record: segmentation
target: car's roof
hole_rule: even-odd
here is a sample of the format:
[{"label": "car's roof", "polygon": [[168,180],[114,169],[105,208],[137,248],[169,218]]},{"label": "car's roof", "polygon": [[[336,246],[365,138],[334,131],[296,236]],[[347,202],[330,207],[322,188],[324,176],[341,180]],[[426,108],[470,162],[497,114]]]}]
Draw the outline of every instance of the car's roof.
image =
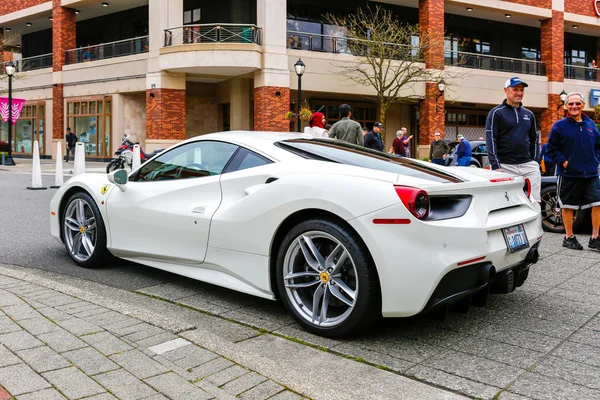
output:
[{"label": "car's roof", "polygon": [[203,135],[193,138],[198,140],[215,139],[219,139],[230,140],[243,143],[255,143],[259,141],[270,143],[288,139],[296,139],[304,136],[300,133],[294,132],[278,132],[256,131],[245,131],[240,130],[236,131],[219,132]]}]

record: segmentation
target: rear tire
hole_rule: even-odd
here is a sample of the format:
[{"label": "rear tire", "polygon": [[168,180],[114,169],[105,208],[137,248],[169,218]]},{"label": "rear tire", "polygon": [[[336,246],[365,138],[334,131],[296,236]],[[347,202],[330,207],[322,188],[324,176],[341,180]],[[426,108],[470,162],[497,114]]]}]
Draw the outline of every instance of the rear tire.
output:
[{"label": "rear tire", "polygon": [[279,294],[286,308],[306,330],[325,337],[339,337],[355,332],[367,326],[381,316],[380,303],[380,292],[374,264],[365,246],[356,233],[334,221],[317,218],[298,223],[284,238],[277,255],[276,277]]}]

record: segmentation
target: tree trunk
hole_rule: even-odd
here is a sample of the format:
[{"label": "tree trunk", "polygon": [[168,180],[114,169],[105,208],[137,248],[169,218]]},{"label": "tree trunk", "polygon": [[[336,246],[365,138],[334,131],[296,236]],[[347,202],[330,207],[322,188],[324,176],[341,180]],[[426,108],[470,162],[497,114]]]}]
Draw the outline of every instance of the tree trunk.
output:
[{"label": "tree trunk", "polygon": [[380,114],[379,121],[383,126],[382,132],[381,133],[381,137],[384,144],[384,152],[388,151],[389,146],[386,145],[386,130],[387,132],[386,118],[387,110],[389,109],[390,105],[389,103],[384,101],[380,101]]}]

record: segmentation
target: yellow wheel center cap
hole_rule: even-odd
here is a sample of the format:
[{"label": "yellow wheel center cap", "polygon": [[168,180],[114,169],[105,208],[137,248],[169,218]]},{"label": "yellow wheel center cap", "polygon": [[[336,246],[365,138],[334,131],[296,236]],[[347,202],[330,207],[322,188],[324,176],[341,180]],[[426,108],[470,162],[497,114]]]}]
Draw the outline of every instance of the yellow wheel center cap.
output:
[{"label": "yellow wheel center cap", "polygon": [[81,226],[79,230],[80,230],[81,233],[85,233],[85,227],[83,226]]},{"label": "yellow wheel center cap", "polygon": [[329,281],[330,277],[328,273],[326,272],[321,272],[320,276],[320,280],[324,283],[327,283]]}]

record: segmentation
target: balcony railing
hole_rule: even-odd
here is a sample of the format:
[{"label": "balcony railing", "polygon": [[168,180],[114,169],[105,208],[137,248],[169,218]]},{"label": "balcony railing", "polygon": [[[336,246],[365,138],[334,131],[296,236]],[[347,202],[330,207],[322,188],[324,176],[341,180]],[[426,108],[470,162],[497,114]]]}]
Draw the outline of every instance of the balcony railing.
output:
[{"label": "balcony railing", "polygon": [[142,36],[133,38],[74,49],[67,50],[65,56],[65,64],[71,64],[113,58],[148,52],[149,48],[148,36]]},{"label": "balcony railing", "polygon": [[545,75],[545,65],[542,61],[537,61],[482,54],[457,51],[445,51],[445,64],[447,65],[478,69],[507,72],[511,72],[535,75]]},{"label": "balcony railing", "polygon": [[600,81],[600,69],[574,65],[570,65],[566,64],[564,67],[564,72],[565,78],[570,79],[574,79],[592,81]]},{"label": "balcony railing", "polygon": [[[357,55],[365,54],[369,52],[368,41],[328,35],[314,34],[305,32],[287,31],[287,49],[313,51],[327,53]],[[390,43],[389,46],[396,46],[394,50],[390,52],[392,59],[402,59],[404,60],[412,58],[418,60],[420,56],[420,46],[405,45]]]},{"label": "balcony railing", "polygon": [[261,44],[261,29],[255,25],[249,24],[234,24],[225,23],[221,24],[204,24],[186,25],[173,28],[165,29],[164,34],[164,46],[200,43],[250,43]]},{"label": "balcony railing", "polygon": [[[35,70],[52,67],[52,53],[41,55],[30,57],[25,58],[18,60],[14,60],[12,61],[16,68],[16,72],[23,72]],[[0,67],[0,71],[5,71],[5,67],[6,63],[2,63],[2,67]]]}]

